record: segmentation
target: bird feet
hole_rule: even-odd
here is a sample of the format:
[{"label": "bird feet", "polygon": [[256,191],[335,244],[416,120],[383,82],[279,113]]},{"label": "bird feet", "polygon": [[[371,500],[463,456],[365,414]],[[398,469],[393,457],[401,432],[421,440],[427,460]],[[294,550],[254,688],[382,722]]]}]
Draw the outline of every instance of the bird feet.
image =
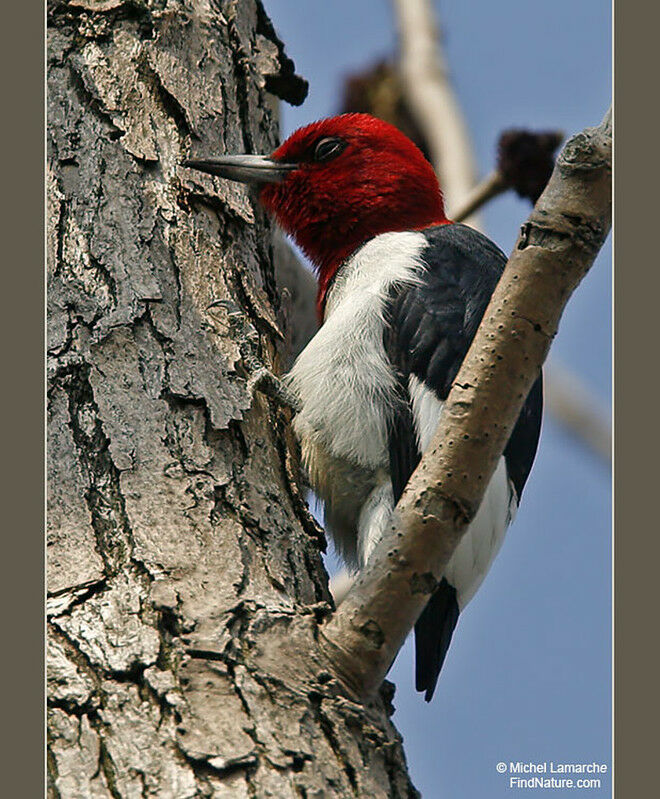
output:
[{"label": "bird feet", "polygon": [[295,414],[299,413],[302,407],[300,400],[296,394],[288,388],[285,382],[276,376],[254,357],[248,357],[244,362],[250,373],[247,383],[251,395],[258,391],[271,398],[281,406],[290,409]]}]

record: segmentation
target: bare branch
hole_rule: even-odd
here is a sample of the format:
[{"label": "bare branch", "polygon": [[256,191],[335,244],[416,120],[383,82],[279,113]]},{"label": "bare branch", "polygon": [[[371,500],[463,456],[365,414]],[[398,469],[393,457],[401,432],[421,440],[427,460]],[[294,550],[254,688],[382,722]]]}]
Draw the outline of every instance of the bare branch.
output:
[{"label": "bare branch", "polygon": [[544,400],[546,408],[568,431],[574,435],[594,453],[609,464],[611,460],[612,448],[612,435],[609,414],[577,376],[553,360],[545,369],[545,381]]},{"label": "bare branch", "polygon": [[[468,130],[450,84],[448,73],[429,0],[393,0],[399,32],[400,56],[400,71],[407,103],[418,125],[428,142],[434,167],[439,177],[450,218],[452,209],[463,202],[475,183],[476,169]],[[469,223],[474,227],[479,228],[478,220],[472,218]]]},{"label": "bare branch", "polygon": [[560,154],[552,176],[521,233],[448,398],[434,440],[408,484],[395,510],[394,522],[331,620],[322,628],[323,642],[338,673],[360,696],[370,695],[380,684],[477,509],[527,395],[543,364],[566,302],[592,264],[610,228],[611,202],[611,118],[609,113],[598,128],[590,128],[570,139]]},{"label": "bare branch", "polygon": [[527,198],[534,204],[542,192],[552,172],[554,164],[554,153],[565,137],[563,131],[545,131],[535,132],[523,129],[507,129],[498,136],[496,166],[492,173],[473,189],[458,210],[453,212],[453,221],[463,221],[491,199],[509,189],[514,189],[519,196]]},{"label": "bare branch", "polygon": [[457,211],[452,214],[452,218],[454,222],[463,222],[482,207],[490,200],[509,189],[500,172],[496,170],[491,173],[482,181],[473,188],[465,198]]}]

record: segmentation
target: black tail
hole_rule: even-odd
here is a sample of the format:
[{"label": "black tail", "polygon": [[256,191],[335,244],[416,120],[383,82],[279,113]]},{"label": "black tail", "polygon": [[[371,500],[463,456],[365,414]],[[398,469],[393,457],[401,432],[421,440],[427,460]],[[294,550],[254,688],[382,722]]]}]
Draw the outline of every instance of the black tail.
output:
[{"label": "black tail", "polygon": [[416,691],[425,691],[425,701],[430,702],[455,628],[458,620],[459,612],[455,589],[444,577],[427,604],[415,625]]}]

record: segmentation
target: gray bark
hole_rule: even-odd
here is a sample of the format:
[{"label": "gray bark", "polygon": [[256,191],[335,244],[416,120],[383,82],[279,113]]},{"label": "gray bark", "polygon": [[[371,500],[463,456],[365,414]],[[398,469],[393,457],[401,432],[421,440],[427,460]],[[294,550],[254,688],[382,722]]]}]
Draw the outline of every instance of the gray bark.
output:
[{"label": "gray bark", "polygon": [[415,795],[385,695],[364,704],[347,696],[317,644],[318,625],[332,608],[320,555],[323,537],[306,508],[288,416],[264,395],[250,392],[245,364],[255,358],[277,372],[288,359],[287,311],[275,280],[270,226],[244,187],[190,174],[177,165],[185,156],[228,151],[269,151],[277,141],[269,91],[296,103],[305,92],[257,0],[205,0],[70,0],[49,6],[48,263],[49,298],[48,751],[49,796],[69,799],[80,797],[394,797]]}]

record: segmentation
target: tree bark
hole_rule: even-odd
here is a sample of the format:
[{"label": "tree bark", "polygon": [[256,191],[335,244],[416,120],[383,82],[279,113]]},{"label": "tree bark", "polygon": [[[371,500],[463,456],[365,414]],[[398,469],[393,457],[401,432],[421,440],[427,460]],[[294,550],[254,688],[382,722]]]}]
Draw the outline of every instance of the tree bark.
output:
[{"label": "tree bark", "polygon": [[287,357],[286,313],[274,275],[271,227],[244,187],[188,173],[177,166],[183,158],[210,152],[270,150],[277,136],[269,92],[299,103],[305,91],[258,1],[168,0],[72,0],[49,5],[48,266],[49,294],[48,385],[49,446],[48,598],[49,796],[67,799],[86,797],[404,797],[415,796],[385,693],[364,704],[350,699],[330,670],[317,640],[318,625],[333,610],[320,554],[324,537],[307,511],[286,413],[260,393],[250,393],[246,364],[256,359],[277,373]]}]

